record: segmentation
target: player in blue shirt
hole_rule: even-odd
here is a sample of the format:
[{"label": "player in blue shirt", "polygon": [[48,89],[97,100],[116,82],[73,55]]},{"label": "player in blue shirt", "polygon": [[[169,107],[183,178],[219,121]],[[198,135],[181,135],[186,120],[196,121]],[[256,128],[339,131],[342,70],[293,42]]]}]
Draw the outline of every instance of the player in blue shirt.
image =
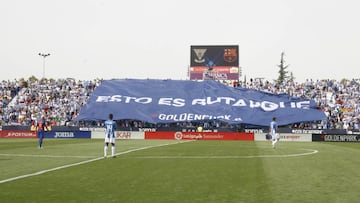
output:
[{"label": "player in blue shirt", "polygon": [[43,148],[43,140],[45,136],[45,132],[43,131],[48,130],[44,116],[43,115],[40,121],[39,120],[37,124],[38,140],[38,148],[41,149]]},{"label": "player in blue shirt", "polygon": [[275,148],[276,146],[276,144],[279,140],[278,125],[276,119],[277,121],[276,117],[273,117],[272,121],[270,123],[270,133],[272,137],[272,147]]},{"label": "player in blue shirt", "polygon": [[108,146],[110,142],[112,146],[111,147],[112,157],[115,158],[115,133],[116,123],[113,119],[113,114],[109,114],[108,120],[106,120],[104,124],[105,128],[105,140],[104,153],[104,157],[107,157]]}]

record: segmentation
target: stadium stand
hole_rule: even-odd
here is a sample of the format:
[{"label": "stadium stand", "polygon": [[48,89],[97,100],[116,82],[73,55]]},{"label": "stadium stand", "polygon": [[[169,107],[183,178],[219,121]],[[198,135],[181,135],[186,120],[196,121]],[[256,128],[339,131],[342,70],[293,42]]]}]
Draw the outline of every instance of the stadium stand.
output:
[{"label": "stadium stand", "polygon": [[302,83],[298,83],[290,81],[280,84],[280,85],[275,82],[272,83],[268,81],[256,80],[249,79],[251,80],[245,83],[239,82],[238,86],[256,90],[268,92],[276,94],[285,93],[295,97],[313,98],[318,104],[318,108],[323,110],[327,114],[328,120],[321,123],[304,123],[294,124],[293,128],[331,129],[359,129],[360,115],[360,87],[359,85],[360,79],[344,80],[340,81],[330,80],[315,80],[309,79]]},{"label": "stadium stand", "polygon": [[31,125],[32,121],[40,119],[42,115],[45,115],[46,120],[51,122],[54,125],[73,125],[72,120],[77,114],[82,106],[84,105],[95,88],[100,82],[99,80],[89,81],[77,81],[74,79],[69,78],[55,81],[56,80],[30,81],[25,81],[26,85],[22,85],[17,81],[13,82],[3,81],[0,94],[2,98],[1,109],[1,125]]},{"label": "stadium stand", "polygon": [[[0,88],[0,119],[1,125],[31,125],[33,121],[38,119],[44,114],[46,118],[54,126],[73,126],[77,124],[72,121],[78,114],[80,110],[94,90],[101,82],[101,80],[77,81],[71,78],[66,79],[34,81],[2,81]],[[323,110],[327,115],[327,121],[308,123],[301,123],[293,124],[292,128],[315,129],[359,129],[360,115],[360,79],[346,80],[339,81],[331,80],[307,80],[303,83],[299,83],[290,81],[279,84],[261,79],[251,79],[248,81],[240,81],[235,83],[223,81],[224,84],[257,90],[277,94],[285,93],[295,97],[313,98],[318,104],[318,108]],[[143,123],[140,121],[123,121],[119,124],[128,126],[130,122],[137,127]],[[96,121],[93,125],[100,125]],[[190,125],[188,123],[179,125]]]}]

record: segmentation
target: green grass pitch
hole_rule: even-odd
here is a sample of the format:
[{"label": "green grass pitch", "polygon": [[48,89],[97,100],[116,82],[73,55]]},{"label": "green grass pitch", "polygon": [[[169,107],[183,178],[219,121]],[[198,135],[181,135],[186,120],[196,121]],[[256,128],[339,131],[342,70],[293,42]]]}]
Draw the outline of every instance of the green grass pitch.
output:
[{"label": "green grass pitch", "polygon": [[0,202],[7,202],[157,202],[215,202],[323,202],[358,202],[360,191],[360,147],[359,143],[291,142],[279,142],[276,149],[271,149],[271,142],[231,141],[188,141],[162,140],[117,140],[116,146],[117,158],[103,158],[103,139],[50,139],[44,140],[44,149],[37,149],[37,139],[0,139]]}]

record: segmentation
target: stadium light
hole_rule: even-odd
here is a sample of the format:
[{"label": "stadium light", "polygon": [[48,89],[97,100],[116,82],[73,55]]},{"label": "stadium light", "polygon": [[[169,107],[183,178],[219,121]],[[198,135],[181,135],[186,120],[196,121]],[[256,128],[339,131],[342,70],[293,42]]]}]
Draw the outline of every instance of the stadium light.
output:
[{"label": "stadium light", "polygon": [[51,55],[50,54],[50,53],[45,54],[43,53],[38,53],[39,56],[43,57],[43,76],[41,77],[45,78],[45,58]]}]

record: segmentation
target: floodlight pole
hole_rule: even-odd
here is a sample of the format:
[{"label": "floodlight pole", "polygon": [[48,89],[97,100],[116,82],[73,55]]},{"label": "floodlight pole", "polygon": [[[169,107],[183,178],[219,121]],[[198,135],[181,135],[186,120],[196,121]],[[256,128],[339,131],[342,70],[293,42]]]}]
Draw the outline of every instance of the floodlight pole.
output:
[{"label": "floodlight pole", "polygon": [[51,55],[50,54],[50,53],[45,54],[43,53],[39,53],[38,55],[43,57],[43,73],[42,77],[45,78],[45,58]]}]

